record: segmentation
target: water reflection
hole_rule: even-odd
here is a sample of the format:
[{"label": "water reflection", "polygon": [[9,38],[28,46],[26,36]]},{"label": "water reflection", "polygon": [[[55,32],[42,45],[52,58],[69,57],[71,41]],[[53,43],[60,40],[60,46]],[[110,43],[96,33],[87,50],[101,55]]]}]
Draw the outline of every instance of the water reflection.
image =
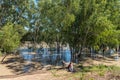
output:
[{"label": "water reflection", "polygon": [[[56,65],[61,65],[61,61],[63,60],[67,62],[70,62],[71,61],[71,57],[70,50],[67,49],[65,50],[60,51],[59,55],[58,53],[57,55],[57,51],[53,50],[54,51],[51,51],[46,48],[40,49],[36,49],[34,53],[33,50],[34,49],[27,49],[29,48],[24,49],[26,48],[23,48],[19,49],[20,54],[26,61],[30,61],[34,60],[37,61],[42,62],[43,65],[49,65],[47,64]],[[32,54],[35,53],[37,54]]]}]

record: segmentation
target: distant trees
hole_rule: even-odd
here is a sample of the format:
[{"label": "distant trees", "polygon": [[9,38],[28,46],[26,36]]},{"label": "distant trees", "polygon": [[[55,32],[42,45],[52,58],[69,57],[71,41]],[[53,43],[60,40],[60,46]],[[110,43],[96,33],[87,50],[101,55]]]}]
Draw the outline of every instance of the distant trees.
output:
[{"label": "distant trees", "polygon": [[[40,14],[44,16],[44,19],[43,19],[45,23],[40,23],[43,24],[44,24],[45,33],[47,31],[48,34],[46,34],[46,39],[48,40],[52,40],[49,38],[56,39],[55,35],[56,36],[61,35],[61,37],[57,38],[61,40],[58,40],[64,42],[69,43],[69,44],[71,48],[74,52],[72,53],[73,55],[77,53],[79,53],[81,56],[81,52],[82,48],[87,47],[91,47],[96,45],[100,46],[104,44],[104,45],[116,47],[117,44],[119,44],[119,23],[118,24],[120,13],[119,15],[120,9],[119,11],[120,6],[120,2],[117,0],[113,1],[109,1],[105,0],[104,1],[92,0],[62,0],[57,2],[52,0],[51,1],[47,0],[45,1],[41,1],[39,2],[40,6],[37,7],[42,11],[39,12],[43,12]],[[51,35],[49,36],[47,36],[47,35]],[[49,6],[44,6],[47,5]],[[54,39],[53,41],[55,41]],[[118,5],[115,5],[116,4]]]},{"label": "distant trees", "polygon": [[[34,0],[25,1],[18,0],[16,1],[2,0],[1,7],[0,5],[1,14],[0,12],[1,17],[0,19],[1,23],[1,27],[5,27],[4,25],[10,26],[9,25],[5,23],[10,22],[16,26],[17,25],[22,25],[19,28],[18,33],[24,34],[24,29],[23,27],[27,27],[28,31],[28,33],[22,37],[20,39],[18,36],[18,39],[26,40],[30,40],[34,42],[34,43],[38,43],[42,41],[44,41],[49,44],[56,42],[57,42],[57,50],[59,54],[60,43],[64,44],[68,43],[70,47],[72,56],[74,56],[77,54],[81,55],[82,48],[106,45],[106,46],[115,47],[120,44],[120,23],[119,25],[120,17],[120,1],[118,0],[40,0],[36,3],[35,4]],[[1,34],[3,31],[1,28],[0,36],[0,37],[4,34]],[[23,32],[19,32],[19,30],[23,31]],[[6,7],[8,8],[6,10],[5,6]],[[22,28],[23,30],[19,29]],[[16,29],[18,28],[17,26]]]},{"label": "distant trees", "polygon": [[6,24],[6,23],[10,21],[11,22],[17,24],[21,24],[21,25],[26,22],[25,19],[26,17],[24,15],[27,10],[27,6],[29,2],[28,0],[23,1],[19,0],[0,0],[0,27],[1,27]]},{"label": "distant trees", "polygon": [[[71,49],[72,55],[80,54],[81,56],[81,52],[82,48],[87,47],[91,47],[105,45],[112,47],[117,47],[115,46],[119,44],[119,36],[118,36],[120,32],[119,29],[119,21],[120,13],[119,15],[120,9],[119,11],[120,5],[120,4],[119,0],[110,0],[112,1],[104,0],[100,0],[102,1],[96,0],[55,0],[57,1],[51,0],[42,0],[38,1],[37,5],[32,6],[32,13],[36,12],[34,13],[36,14],[32,17],[37,17],[33,19],[34,24],[35,24],[32,29],[36,34],[36,39],[38,42],[42,40],[43,40],[48,43],[58,42],[57,43],[58,49],[59,47],[59,43],[68,43]],[[59,53],[59,49],[58,50]]]}]

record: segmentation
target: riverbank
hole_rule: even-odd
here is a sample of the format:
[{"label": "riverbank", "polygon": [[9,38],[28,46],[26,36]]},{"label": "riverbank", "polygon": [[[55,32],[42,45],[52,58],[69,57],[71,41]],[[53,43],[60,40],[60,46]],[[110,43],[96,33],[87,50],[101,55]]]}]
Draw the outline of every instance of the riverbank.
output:
[{"label": "riverbank", "polygon": [[[23,71],[23,67],[29,64],[25,61],[24,61],[18,57],[14,56],[9,56],[5,59],[4,64],[0,64],[0,80],[80,80],[80,77],[84,77],[87,76],[91,78],[90,80],[92,79],[93,80],[109,80],[108,78],[114,75],[111,74],[111,72],[107,71],[106,72],[102,71],[103,72],[99,71],[98,71],[100,75],[101,75],[103,76],[99,76],[98,73],[97,73],[93,71],[91,72],[81,71],[84,70],[84,69],[80,67],[79,68],[78,64],[76,68],[78,69],[77,72],[73,73],[69,72],[68,71],[64,69],[60,69],[50,68],[50,65],[47,66],[49,66],[48,69],[44,67],[43,66],[42,68],[40,63],[31,63],[32,65],[32,67],[28,73],[24,73]],[[83,65],[83,67],[88,68],[86,67],[90,68],[87,66],[93,66],[93,68],[94,70],[94,65],[102,65],[100,64],[106,65],[106,66],[100,66],[106,69],[106,67],[107,66],[113,66],[111,65],[118,66],[120,67],[120,60],[116,61],[115,60],[111,58],[107,58],[101,59],[97,58],[93,60],[89,58],[85,60],[80,62],[80,65]],[[0,57],[0,61],[2,58],[3,57]],[[99,68],[97,67],[95,67],[95,68]],[[102,70],[104,70],[103,68]],[[85,78],[84,80],[86,80]],[[119,77],[120,79],[120,76]],[[100,79],[97,79],[98,78]]]}]

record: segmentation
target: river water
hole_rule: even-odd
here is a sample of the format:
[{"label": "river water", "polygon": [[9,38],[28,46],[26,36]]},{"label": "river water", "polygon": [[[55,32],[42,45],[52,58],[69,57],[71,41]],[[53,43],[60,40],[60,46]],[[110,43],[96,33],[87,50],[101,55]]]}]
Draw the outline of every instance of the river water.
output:
[{"label": "river water", "polygon": [[48,50],[48,48],[38,49],[36,49],[33,53],[33,49],[24,48],[20,48],[22,49],[19,49],[19,52],[22,58],[23,56],[24,60],[29,61],[33,61],[34,60],[40,62],[44,65],[49,65],[47,64],[54,65],[61,65],[61,63],[64,59],[65,62],[70,62],[71,61],[71,57],[70,50],[68,49],[64,50],[60,50],[60,52],[58,55],[57,51],[53,50],[53,51]]}]

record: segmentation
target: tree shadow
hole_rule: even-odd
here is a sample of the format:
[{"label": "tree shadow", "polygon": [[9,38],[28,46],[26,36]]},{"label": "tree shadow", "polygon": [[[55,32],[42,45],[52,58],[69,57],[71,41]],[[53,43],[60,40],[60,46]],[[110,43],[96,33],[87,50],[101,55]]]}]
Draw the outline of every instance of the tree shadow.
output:
[{"label": "tree shadow", "polygon": [[12,57],[6,59],[8,60],[3,61],[5,62],[1,64],[5,64],[8,69],[12,70],[12,74],[13,73],[16,75],[27,73],[30,73],[37,70],[42,70],[43,67],[40,62],[37,62],[27,61],[20,57],[14,56]]}]

